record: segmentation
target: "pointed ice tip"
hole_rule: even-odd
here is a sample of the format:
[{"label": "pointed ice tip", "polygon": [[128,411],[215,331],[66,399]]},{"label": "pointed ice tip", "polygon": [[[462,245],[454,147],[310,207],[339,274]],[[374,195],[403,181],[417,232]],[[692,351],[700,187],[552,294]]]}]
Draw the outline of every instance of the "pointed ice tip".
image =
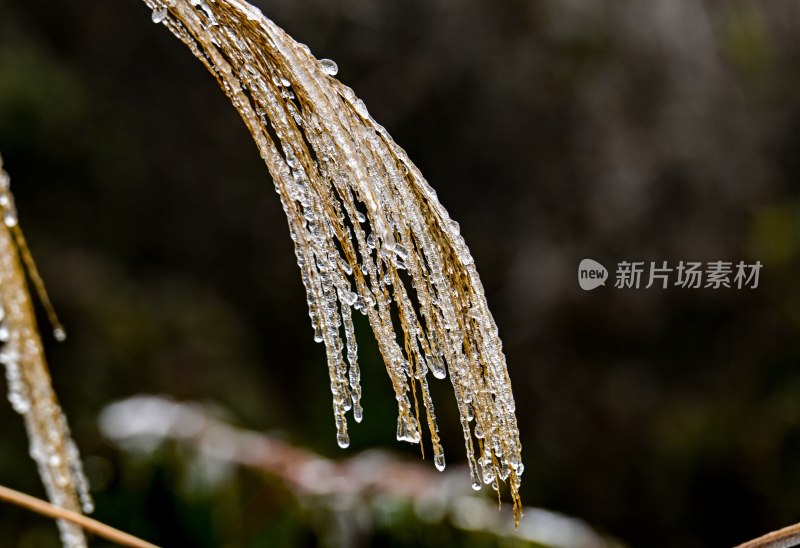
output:
[{"label": "pointed ice tip", "polygon": [[64,328],[59,326],[59,327],[54,328],[53,333],[54,338],[59,342],[63,342],[66,340],[67,336],[66,332],[65,332]]}]

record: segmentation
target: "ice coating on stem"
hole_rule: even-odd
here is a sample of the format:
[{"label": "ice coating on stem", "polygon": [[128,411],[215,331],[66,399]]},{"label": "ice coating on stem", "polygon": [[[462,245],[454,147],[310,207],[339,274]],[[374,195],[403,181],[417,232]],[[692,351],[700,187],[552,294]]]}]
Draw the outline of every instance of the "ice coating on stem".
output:
[{"label": "ice coating on stem", "polygon": [[518,492],[522,467],[515,407],[502,346],[471,256],[459,230],[417,168],[351,90],[333,77],[338,69],[332,61],[318,58],[243,0],[143,0],[154,13],[169,8],[163,22],[213,74],[246,123],[271,174],[287,219],[305,291],[315,341],[325,344],[338,444],[345,448],[349,443],[347,415],[351,410],[358,423],[362,414],[353,309],[367,317],[386,365],[398,405],[397,439],[419,444],[425,424],[430,435],[436,468],[444,469],[444,459],[427,379],[450,378],[460,413],[473,487],[487,481],[497,490],[498,477],[508,482],[517,512],[521,507]]},{"label": "ice coating on stem", "polygon": [[[19,253],[24,252],[17,247],[21,238],[9,186],[9,178],[0,160],[0,204],[5,222],[0,224],[0,362],[5,368],[8,387],[8,399],[14,410],[23,417],[28,434],[30,455],[36,463],[50,501],[55,505],[77,512],[91,513],[93,505],[77,448],[72,440],[66,420],[56,399],[48,372]],[[81,527],[59,519],[58,525],[64,546],[71,548],[86,547],[86,541]]]}]

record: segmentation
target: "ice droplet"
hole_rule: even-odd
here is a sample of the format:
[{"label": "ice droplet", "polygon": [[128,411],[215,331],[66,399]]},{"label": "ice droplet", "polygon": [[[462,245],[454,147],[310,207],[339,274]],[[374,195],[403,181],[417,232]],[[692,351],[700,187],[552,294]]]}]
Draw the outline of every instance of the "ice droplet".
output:
[{"label": "ice droplet", "polygon": [[336,76],[338,72],[338,67],[337,63],[330,59],[321,59],[319,62],[322,70],[326,75],[331,76]]},{"label": "ice droplet", "polygon": [[355,216],[359,223],[363,223],[366,222],[366,216],[362,213],[360,211],[356,211]]},{"label": "ice droplet", "polygon": [[63,342],[66,340],[67,336],[65,330],[61,326],[54,328],[53,333],[54,338],[59,342]]},{"label": "ice droplet", "polygon": [[363,410],[362,406],[358,403],[356,403],[353,410],[353,414],[354,418],[357,423],[361,423],[363,419]]},{"label": "ice droplet", "polygon": [[398,419],[397,436],[398,441],[406,441],[412,443],[419,443],[420,439],[419,429],[418,428],[416,418],[401,415]]},{"label": "ice droplet", "polygon": [[4,223],[7,227],[12,228],[18,224],[18,220],[15,212],[7,209],[4,213]]},{"label": "ice droplet", "polygon": [[358,295],[353,292],[348,290],[340,291],[340,298],[343,303],[349,306],[353,306],[358,299]]},{"label": "ice droplet", "polygon": [[158,24],[162,23],[166,18],[168,14],[168,9],[164,7],[160,7],[153,10],[151,17],[153,23]]},{"label": "ice droplet", "polygon": [[346,448],[349,446],[350,442],[348,434],[346,432],[342,432],[342,433],[337,434],[337,441],[338,445],[342,448]]},{"label": "ice droplet", "polygon": [[440,471],[444,471],[445,467],[445,459],[443,449],[440,444],[436,443],[433,447],[434,453],[434,463],[436,468]]},{"label": "ice droplet", "polygon": [[430,360],[429,365],[434,377],[438,379],[442,379],[446,378],[446,369],[442,361],[439,357],[435,356]]}]

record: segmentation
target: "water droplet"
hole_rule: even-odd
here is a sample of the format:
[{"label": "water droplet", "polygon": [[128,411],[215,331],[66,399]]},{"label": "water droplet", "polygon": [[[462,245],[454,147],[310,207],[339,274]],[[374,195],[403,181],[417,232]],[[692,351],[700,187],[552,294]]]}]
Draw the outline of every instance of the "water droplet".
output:
[{"label": "water droplet", "polygon": [[162,23],[166,18],[168,14],[168,9],[164,7],[160,7],[153,10],[151,17],[153,23],[158,24]]},{"label": "water droplet", "polygon": [[67,336],[65,330],[61,326],[54,328],[53,333],[54,338],[58,341],[60,342],[64,342],[66,340]]},{"label": "water droplet", "polygon": [[326,75],[331,76],[336,76],[338,72],[338,65],[333,60],[329,59],[321,59],[319,62],[322,70]]},{"label": "water droplet", "polygon": [[355,214],[356,218],[360,224],[366,222],[366,216],[362,213],[360,211],[356,211]]},{"label": "water droplet", "polygon": [[337,434],[337,441],[338,445],[342,448],[346,448],[349,446],[350,442],[348,434],[345,432],[341,432]]}]

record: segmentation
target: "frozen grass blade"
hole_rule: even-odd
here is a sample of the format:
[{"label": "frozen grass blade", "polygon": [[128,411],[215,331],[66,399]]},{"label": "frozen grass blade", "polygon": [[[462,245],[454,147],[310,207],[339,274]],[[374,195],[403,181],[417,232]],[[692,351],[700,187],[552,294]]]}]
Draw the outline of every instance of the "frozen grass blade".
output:
[{"label": "frozen grass blade", "polygon": [[473,486],[509,484],[517,519],[521,506],[518,491],[523,470],[514,402],[501,343],[472,258],[457,228],[419,171],[381,125],[376,123],[353,91],[335,79],[336,63],[315,58],[306,46],[295,41],[252,6],[240,0],[146,0],[155,23],[163,24],[186,44],[215,77],[245,121],[272,176],[288,221],[307,297],[314,338],[326,347],[338,444],[349,446],[347,412],[359,423],[362,416],[360,378],[352,315],[353,309],[367,316],[390,376],[398,406],[397,439],[420,444],[422,424],[428,425],[436,468],[442,470],[446,464],[428,386],[430,375],[440,380],[449,374],[459,408]]},{"label": "frozen grass blade", "polygon": [[[0,362],[4,363],[8,384],[8,398],[14,410],[23,416],[30,443],[30,453],[37,465],[49,499],[54,505],[73,512],[91,512],[93,507],[76,445],[71,438],[65,417],[57,401],[46,364],[23,268],[23,262],[28,266],[30,275],[40,293],[48,311],[57,338],[63,338],[63,330],[53,312],[18,225],[13,198],[9,189],[9,178],[0,160],[0,205],[3,217],[0,227],[0,351]],[[58,524],[63,544],[70,548],[85,547],[86,542],[82,529],[73,523],[59,519]]]}]

